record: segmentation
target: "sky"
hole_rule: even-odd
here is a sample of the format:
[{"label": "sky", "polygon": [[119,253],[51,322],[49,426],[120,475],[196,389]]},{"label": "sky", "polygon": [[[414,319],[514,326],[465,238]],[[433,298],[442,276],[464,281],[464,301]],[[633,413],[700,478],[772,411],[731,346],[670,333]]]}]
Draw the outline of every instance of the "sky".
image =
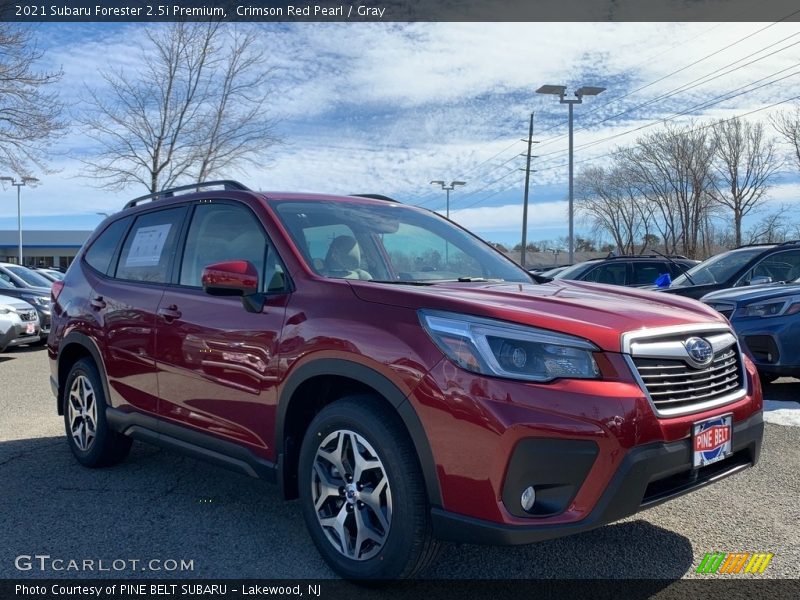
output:
[{"label": "sky", "polygon": [[[378,193],[443,212],[446,193],[428,183],[432,180],[463,180],[468,183],[451,194],[451,218],[491,241],[515,244],[521,236],[524,157],[529,115],[534,111],[534,154],[528,239],[555,239],[567,234],[567,109],[556,98],[533,93],[541,84],[604,86],[607,90],[575,107],[575,172],[588,165],[603,165],[608,153],[667,122],[701,121],[747,114],[749,119],[766,121],[771,112],[792,107],[791,103],[769,106],[800,96],[800,31],[795,23],[296,23],[225,25],[256,28],[267,59],[264,68],[273,68],[271,112],[284,143],[273,148],[262,167],[224,174],[254,189],[341,193]],[[141,186],[114,193],[98,189],[83,174],[79,156],[92,149],[77,126],[52,146],[51,173],[42,174],[40,186],[22,189],[24,229],[93,229],[102,219],[96,212],[115,212],[129,199],[147,192]],[[59,91],[68,105],[78,109],[86,86],[100,86],[99,72],[106,69],[135,70],[139,64],[131,43],[147,24],[30,24],[45,55],[42,67],[64,69]],[[769,194],[769,207],[797,201],[800,184],[797,167],[787,163]],[[16,229],[16,191],[7,186],[0,190],[0,229]],[[577,220],[576,235],[592,235],[591,224]]]}]

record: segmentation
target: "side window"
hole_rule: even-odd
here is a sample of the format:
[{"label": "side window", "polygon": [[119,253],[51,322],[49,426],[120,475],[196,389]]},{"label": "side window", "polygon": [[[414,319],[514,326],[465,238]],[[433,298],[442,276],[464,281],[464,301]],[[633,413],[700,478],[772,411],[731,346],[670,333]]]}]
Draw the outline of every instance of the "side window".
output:
[{"label": "side window", "polygon": [[157,283],[166,283],[169,279],[172,262],[175,253],[180,227],[186,211],[183,207],[142,214],[137,218],[127,236],[121,252],[116,271],[116,277],[121,279]]},{"label": "side window", "polygon": [[660,275],[671,272],[667,264],[656,262],[632,261],[632,278],[631,285],[653,285]]},{"label": "side window", "polygon": [[86,252],[83,259],[93,268],[99,272],[104,274],[108,274],[111,266],[111,262],[122,238],[132,219],[131,217],[126,217],[110,224],[95,240]]},{"label": "side window", "polygon": [[586,281],[601,283],[605,284],[622,285],[626,285],[626,273],[627,267],[624,262],[613,262],[598,266],[587,273],[582,279]]},{"label": "side window", "polygon": [[267,246],[266,236],[262,227],[250,210],[243,206],[224,203],[217,204],[201,204],[196,206],[188,232],[181,266],[179,284],[187,286],[201,287],[202,270],[210,264],[232,260],[247,260],[257,267],[260,285],[265,286],[265,261]]},{"label": "side window", "polygon": [[759,262],[743,279],[743,283],[747,284],[755,277],[769,277],[773,282],[782,281],[790,281],[800,277],[800,250],[790,250],[771,254]]}]

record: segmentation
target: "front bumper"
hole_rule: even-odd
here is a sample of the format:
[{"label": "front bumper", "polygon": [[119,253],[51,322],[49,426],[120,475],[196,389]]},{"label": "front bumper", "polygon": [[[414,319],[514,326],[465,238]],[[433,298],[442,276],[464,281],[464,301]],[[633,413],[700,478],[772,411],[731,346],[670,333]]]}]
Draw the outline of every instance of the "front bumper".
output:
[{"label": "front bumper", "polygon": [[733,319],[732,324],[741,341],[744,350],[762,372],[779,375],[794,375],[800,373],[800,365],[797,360],[800,353],[800,322],[796,318],[796,314],[789,317],[777,317],[773,319]]},{"label": "front bumper", "polygon": [[448,541],[502,545],[526,544],[573,534],[599,527],[705,486],[755,465],[759,458],[763,434],[763,418],[760,412],[745,420],[734,424],[733,439],[733,454],[723,461],[695,470],[691,466],[691,439],[665,443],[653,443],[635,447],[629,450],[593,510],[582,520],[571,523],[544,525],[514,525],[497,523],[460,515],[437,508],[431,509],[434,535]]},{"label": "front bumper", "polygon": [[0,335],[0,348],[5,348],[20,345],[29,344],[38,340],[40,331],[37,323],[34,333],[27,334],[27,322],[19,321],[9,328],[4,334]]}]

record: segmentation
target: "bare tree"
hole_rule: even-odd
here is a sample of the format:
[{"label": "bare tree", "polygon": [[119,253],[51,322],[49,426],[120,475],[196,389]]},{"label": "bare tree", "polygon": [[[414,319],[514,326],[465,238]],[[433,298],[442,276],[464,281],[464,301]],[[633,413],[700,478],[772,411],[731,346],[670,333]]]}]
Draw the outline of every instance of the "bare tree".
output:
[{"label": "bare tree", "polygon": [[265,84],[270,73],[263,68],[264,56],[255,49],[252,35],[240,35],[217,23],[182,23],[146,30],[146,43],[138,48],[143,67],[137,74],[119,70],[101,72],[108,90],[88,90],[84,109],[77,118],[86,126],[87,135],[97,143],[97,151],[84,159],[88,175],[96,179],[101,187],[121,189],[133,184],[143,184],[151,193],[172,186],[182,180],[198,181],[264,155],[275,141],[274,122],[267,115]]},{"label": "bare tree", "polygon": [[792,148],[792,155],[797,164],[800,169],[800,105],[796,105],[794,109],[781,112],[773,116],[771,120],[774,127]]},{"label": "bare tree", "polygon": [[36,64],[44,55],[36,46],[29,32],[20,27],[0,22],[0,167],[20,176],[30,175],[33,166],[46,171],[47,150],[52,139],[64,131],[65,125],[61,119],[62,106],[55,92],[50,91],[52,85],[61,79],[62,71],[47,72],[36,70]]},{"label": "bare tree", "polygon": [[765,200],[773,178],[781,166],[775,155],[775,144],[773,140],[766,138],[763,125],[759,123],[753,124],[736,118],[716,122],[711,129],[711,134],[714,151],[713,167],[716,175],[712,180],[710,192],[715,201],[733,212],[734,239],[737,247],[742,244],[742,219],[762,205]]},{"label": "bare tree", "polygon": [[785,241],[789,235],[792,227],[788,221],[787,216],[790,212],[788,206],[782,205],[775,211],[767,215],[745,233],[746,244],[765,243],[775,243]]},{"label": "bare tree", "polygon": [[638,139],[632,147],[621,153],[627,163],[632,183],[637,186],[642,196],[652,203],[661,216],[661,224],[656,228],[672,251],[679,250],[690,258],[700,254],[701,233],[704,223],[713,207],[709,191],[711,184],[711,164],[713,156],[713,146],[709,141],[706,129],[692,126],[667,126],[662,130],[648,134]]},{"label": "bare tree", "polygon": [[276,122],[267,116],[267,103],[270,98],[268,83],[274,71],[264,67],[264,55],[255,48],[257,38],[253,32],[242,33],[234,29],[229,41],[228,53],[223,62],[222,73],[218,83],[209,91],[208,112],[201,122],[207,124],[201,131],[192,168],[196,181],[202,181],[245,162],[261,166],[264,150],[281,141],[275,133]]},{"label": "bare tree", "polygon": [[579,213],[590,219],[595,226],[609,234],[621,252],[631,254],[636,252],[637,240],[647,236],[649,232],[649,212],[643,209],[635,188],[630,185],[624,169],[615,166],[610,169],[599,167],[589,167],[580,174],[577,181],[578,198],[577,209]]}]

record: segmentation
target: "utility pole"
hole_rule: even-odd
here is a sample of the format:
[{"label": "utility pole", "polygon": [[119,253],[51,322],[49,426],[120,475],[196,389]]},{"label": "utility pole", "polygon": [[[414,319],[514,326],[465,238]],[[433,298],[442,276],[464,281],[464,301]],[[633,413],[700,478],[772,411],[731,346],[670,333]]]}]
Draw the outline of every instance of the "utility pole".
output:
[{"label": "utility pole", "polygon": [[521,257],[520,261],[523,268],[527,267],[526,266],[527,226],[528,218],[529,185],[531,169],[530,168],[532,156],[532,144],[535,143],[532,138],[533,132],[534,113],[532,112],[530,116],[529,135],[527,139],[528,147],[526,157],[526,168],[523,209],[522,238]]}]

